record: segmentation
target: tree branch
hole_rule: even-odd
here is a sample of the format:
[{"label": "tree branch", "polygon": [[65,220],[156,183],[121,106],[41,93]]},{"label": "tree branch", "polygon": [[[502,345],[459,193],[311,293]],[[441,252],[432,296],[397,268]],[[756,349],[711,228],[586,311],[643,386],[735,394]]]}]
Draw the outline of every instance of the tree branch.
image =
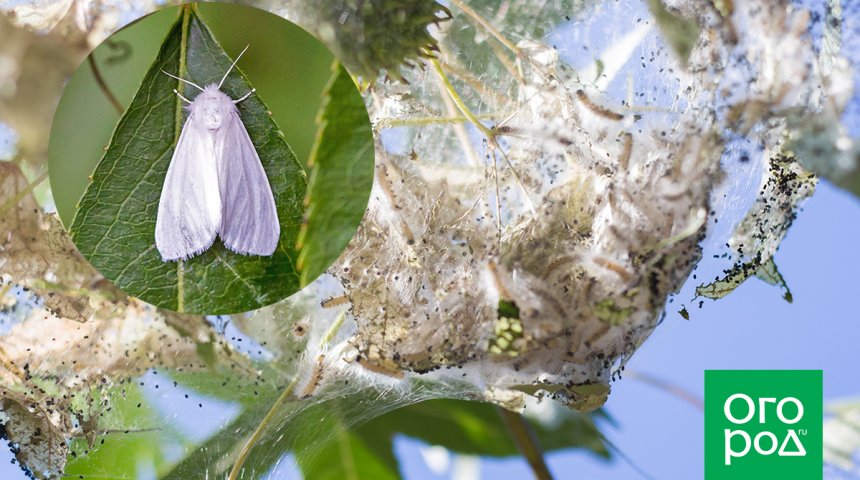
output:
[{"label": "tree branch", "polygon": [[668,381],[653,375],[639,371],[628,371],[625,375],[629,378],[633,378],[672,395],[686,402],[699,410],[704,410],[704,403],[702,399],[693,393],[686,390],[679,386]]},{"label": "tree branch", "polygon": [[496,407],[518,449],[528,462],[537,480],[552,480],[552,476],[547,466],[543,457],[543,453],[537,439],[525,419],[520,414],[500,407]]},{"label": "tree branch", "polygon": [[120,115],[124,112],[124,108],[112,92],[103,78],[92,54],[90,54],[87,58],[91,70],[97,84],[113,107]]},{"label": "tree branch", "polygon": [[[266,430],[273,422],[277,414],[285,404],[294,399],[294,391],[299,381],[301,372],[297,372],[291,381],[285,388],[279,397],[271,407],[252,434],[245,443],[240,451],[236,460],[228,476],[228,480],[238,480],[242,476],[244,464],[249,456],[253,448],[261,441]],[[320,345],[320,349],[332,340],[343,323],[346,314],[342,313],[333,323],[321,340]]]}]

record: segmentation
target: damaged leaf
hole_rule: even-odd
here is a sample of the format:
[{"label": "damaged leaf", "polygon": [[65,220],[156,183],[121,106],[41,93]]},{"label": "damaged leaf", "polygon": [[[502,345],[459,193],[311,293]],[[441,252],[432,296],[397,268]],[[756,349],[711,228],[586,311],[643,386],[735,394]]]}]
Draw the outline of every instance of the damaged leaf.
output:
[{"label": "damaged leaf", "polygon": [[729,244],[737,253],[740,259],[726,271],[724,277],[708,284],[699,285],[696,289],[696,295],[714,299],[723,298],[734,290],[750,277],[756,276],[768,283],[783,288],[785,300],[791,303],[793,298],[788,286],[777,268],[773,258],[778,246],[796,217],[800,203],[814,192],[817,181],[816,176],[806,171],[792,156],[777,155],[770,160],[760,188],[759,197],[738,226]]},{"label": "damaged leaf", "polygon": [[106,284],[101,284],[102,278],[82,257],[69,238],[55,214],[44,214],[33,196],[33,187],[45,177],[29,182],[16,164],[9,162],[0,162],[0,231],[8,233],[0,241],[0,268],[3,283],[16,285],[33,291],[40,296],[49,310],[56,316],[83,322],[91,318],[97,309],[106,315],[111,308],[111,301],[122,294]]}]

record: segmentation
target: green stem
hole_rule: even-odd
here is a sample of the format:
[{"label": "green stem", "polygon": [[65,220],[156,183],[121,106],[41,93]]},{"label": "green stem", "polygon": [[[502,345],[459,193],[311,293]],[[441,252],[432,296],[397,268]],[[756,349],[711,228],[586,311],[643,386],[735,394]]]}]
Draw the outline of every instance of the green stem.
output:
[{"label": "green stem", "polygon": [[185,312],[184,305],[184,260],[181,259],[177,261],[177,311],[181,313]]},{"label": "green stem", "polygon": [[[381,121],[381,125],[387,128],[405,126],[419,126],[439,124],[457,124],[471,121],[467,117],[461,116],[454,117],[416,117],[396,119],[385,119]],[[476,116],[477,118],[490,120],[498,118],[502,115],[486,114]]]},{"label": "green stem", "polygon": [[[263,434],[272,422],[282,406],[292,399],[293,393],[299,381],[300,375],[297,373],[278,398],[261,421],[251,436],[242,448],[234,464],[228,477],[228,480],[237,480],[242,471],[243,466],[255,445],[262,439]],[[346,312],[342,312],[337,318],[321,340],[320,347],[330,342],[340,328],[346,316]]]},{"label": "green stem", "polygon": [[321,340],[320,344],[320,348],[321,348],[330,342],[334,337],[342,325],[346,317],[346,312],[342,312],[335,320],[329,328],[326,334]]},{"label": "green stem", "polygon": [[446,56],[446,61],[442,66],[449,75],[462,81],[468,85],[484,99],[491,96],[498,105],[503,105],[514,108],[515,100],[507,96],[502,95],[494,89],[487,87],[483,82],[470,72],[458,64],[456,57]]},{"label": "green stem", "polygon": [[0,206],[0,215],[2,215],[10,208],[18,204],[23,198],[29,194],[48,177],[48,173],[44,172],[37,178],[31,182],[22,190],[10,198]]},{"label": "green stem", "polygon": [[254,446],[261,440],[262,436],[269,424],[271,424],[276,414],[280,409],[290,398],[299,380],[299,376],[297,374],[275,402],[261,421],[257,428],[245,444],[239,454],[228,477],[228,480],[237,480],[242,471],[243,466]]},{"label": "green stem", "polygon": [[445,89],[457,107],[469,121],[474,125],[491,141],[494,137],[494,133],[482,123],[466,105],[453,86],[437,59],[431,58],[429,61],[436,71],[440,78]]},{"label": "green stem", "polygon": [[513,440],[520,452],[528,462],[537,480],[552,480],[552,476],[547,466],[543,457],[543,453],[535,436],[530,427],[521,415],[501,407],[496,406],[497,410],[505,424]]},{"label": "green stem", "polygon": [[[180,78],[187,78],[187,50],[188,32],[190,20],[194,5],[184,5],[181,10],[182,22],[179,67],[177,74]],[[177,312],[184,312],[184,261],[180,259],[177,263]],[[176,103],[175,118],[175,132],[174,143],[178,141],[181,133],[182,124],[183,106],[178,94],[175,99]],[[178,82],[177,90],[180,94],[184,93],[184,82]]]}]

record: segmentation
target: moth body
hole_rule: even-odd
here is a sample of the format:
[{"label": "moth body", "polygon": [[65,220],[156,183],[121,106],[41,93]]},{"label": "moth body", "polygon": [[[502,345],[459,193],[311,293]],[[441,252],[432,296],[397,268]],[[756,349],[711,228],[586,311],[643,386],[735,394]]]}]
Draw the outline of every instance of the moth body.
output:
[{"label": "moth body", "polygon": [[212,84],[203,88],[191,83],[201,91],[192,101],[175,93],[187,103],[188,115],[173,153],[160,197],[155,232],[156,246],[164,261],[186,260],[210,248],[218,235],[227,248],[239,254],[270,256],[278,246],[280,229],[274,197],[266,174],[255,148],[241,119],[236,104],[252,94],[253,90],[237,101],[220,91],[220,85]]}]

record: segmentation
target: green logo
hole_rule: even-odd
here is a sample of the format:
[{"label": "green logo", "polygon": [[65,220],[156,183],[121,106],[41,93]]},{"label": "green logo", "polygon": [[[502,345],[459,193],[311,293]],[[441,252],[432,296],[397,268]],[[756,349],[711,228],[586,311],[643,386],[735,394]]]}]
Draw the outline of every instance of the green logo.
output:
[{"label": "green logo", "polygon": [[800,370],[710,370],[705,372],[705,480],[759,480],[764,479],[819,480],[823,479],[823,402],[822,371]]}]

